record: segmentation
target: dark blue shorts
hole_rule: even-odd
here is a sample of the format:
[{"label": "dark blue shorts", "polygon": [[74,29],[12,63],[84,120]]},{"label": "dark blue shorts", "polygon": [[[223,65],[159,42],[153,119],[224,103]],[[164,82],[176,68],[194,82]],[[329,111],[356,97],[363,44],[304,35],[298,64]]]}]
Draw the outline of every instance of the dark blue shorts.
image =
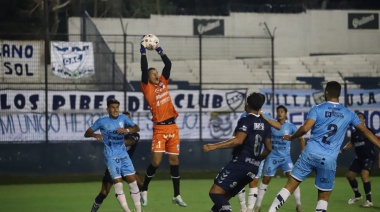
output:
[{"label": "dark blue shorts", "polygon": [[240,192],[244,187],[254,179],[258,172],[258,166],[253,165],[248,163],[238,162],[229,162],[219,173],[215,179],[213,183],[223,188],[229,195],[234,196]]},{"label": "dark blue shorts", "polygon": [[349,172],[350,171],[360,174],[362,170],[366,170],[370,172],[371,172],[372,169],[374,164],[374,159],[369,158],[365,159],[363,159],[355,158],[352,162],[349,168]]}]

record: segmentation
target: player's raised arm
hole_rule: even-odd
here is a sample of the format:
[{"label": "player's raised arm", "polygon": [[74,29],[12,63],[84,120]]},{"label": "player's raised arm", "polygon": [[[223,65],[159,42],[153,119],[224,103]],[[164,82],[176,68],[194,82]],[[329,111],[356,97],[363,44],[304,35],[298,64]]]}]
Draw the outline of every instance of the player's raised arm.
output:
[{"label": "player's raised arm", "polygon": [[298,129],[295,133],[290,136],[289,135],[285,135],[283,136],[283,140],[288,140],[290,141],[296,139],[294,138],[299,138],[303,136],[314,126],[315,122],[315,120],[308,118],[303,125],[299,128]]},{"label": "player's raised arm", "polygon": [[144,84],[148,84],[149,77],[148,70],[148,65],[146,53],[146,48],[140,42],[140,48],[141,58],[140,62],[141,66],[141,71],[142,73],[141,80]]},{"label": "player's raised arm", "polygon": [[242,132],[237,132],[235,136],[225,141],[220,142],[212,144],[206,144],[203,146],[203,150],[204,152],[208,152],[213,150],[220,149],[232,148],[242,144],[247,136],[247,134]]},{"label": "player's raised arm", "polygon": [[163,61],[165,66],[164,67],[162,73],[162,75],[167,81],[170,77],[170,75],[172,63],[171,62],[167,55],[165,54],[161,46],[158,46],[157,50],[156,48],[157,53],[161,56],[162,61]]},{"label": "player's raised arm", "polygon": [[274,128],[278,130],[281,130],[281,125],[278,121],[273,119],[268,113],[268,115],[264,113],[262,112],[264,111],[259,111],[259,114]]}]

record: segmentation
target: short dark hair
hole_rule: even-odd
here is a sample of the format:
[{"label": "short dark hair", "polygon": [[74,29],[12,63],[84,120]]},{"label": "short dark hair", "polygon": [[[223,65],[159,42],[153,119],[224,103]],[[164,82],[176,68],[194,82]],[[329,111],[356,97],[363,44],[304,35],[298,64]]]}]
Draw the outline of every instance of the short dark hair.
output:
[{"label": "short dark hair", "polygon": [[265,101],[265,96],[263,94],[254,92],[247,97],[247,102],[248,106],[254,110],[259,110],[261,108]]},{"label": "short dark hair", "polygon": [[152,67],[151,66],[148,70],[149,73],[151,70],[156,70],[156,68]]},{"label": "short dark hair", "polygon": [[284,109],[286,114],[287,112],[288,111],[286,107],[282,105],[279,105],[276,109],[277,112],[279,109]]},{"label": "short dark hair", "polygon": [[114,99],[108,99],[107,102],[107,107],[108,107],[112,104],[116,104],[120,105],[120,102],[118,100]]},{"label": "short dark hair", "polygon": [[367,119],[365,115],[363,115],[365,114],[359,111],[356,112],[356,113],[358,116],[361,115],[363,116],[365,120]]},{"label": "short dark hair", "polygon": [[329,81],[326,85],[325,91],[327,91],[329,95],[329,97],[335,98],[339,98],[341,91],[341,87],[340,83],[339,83],[335,81]]}]

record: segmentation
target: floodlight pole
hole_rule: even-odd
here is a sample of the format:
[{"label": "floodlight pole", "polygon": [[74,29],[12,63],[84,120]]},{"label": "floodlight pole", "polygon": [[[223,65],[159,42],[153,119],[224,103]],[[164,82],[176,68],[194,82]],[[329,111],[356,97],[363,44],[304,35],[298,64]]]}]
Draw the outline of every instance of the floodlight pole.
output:
[{"label": "floodlight pole", "polygon": [[124,76],[123,79],[123,84],[124,102],[124,111],[127,111],[127,55],[127,49],[126,45],[127,41],[127,30],[128,24],[127,22],[124,28],[122,17],[120,15],[120,19],[121,27],[123,31],[123,66],[124,64],[123,71]]},{"label": "floodlight pole", "polygon": [[48,124],[49,120],[49,116],[48,97],[48,66],[50,45],[49,26],[49,13],[48,0],[44,0],[44,50],[45,56],[44,54],[45,64],[45,113],[45,139],[46,143],[49,143],[49,126]]},{"label": "floodlight pole", "polygon": [[270,37],[271,41],[271,64],[272,64],[271,68],[271,72],[272,90],[272,96],[271,94],[272,102],[272,117],[274,117],[275,111],[275,75],[274,52],[274,35],[276,28],[277,30],[276,26],[273,30],[273,34],[269,29],[269,28],[266,23],[267,22],[263,22],[265,29]]},{"label": "floodlight pole", "polygon": [[347,92],[347,83],[346,79],[340,71],[338,71],[338,73],[342,79],[344,83],[344,106],[347,107],[348,100],[347,97],[348,99]]}]

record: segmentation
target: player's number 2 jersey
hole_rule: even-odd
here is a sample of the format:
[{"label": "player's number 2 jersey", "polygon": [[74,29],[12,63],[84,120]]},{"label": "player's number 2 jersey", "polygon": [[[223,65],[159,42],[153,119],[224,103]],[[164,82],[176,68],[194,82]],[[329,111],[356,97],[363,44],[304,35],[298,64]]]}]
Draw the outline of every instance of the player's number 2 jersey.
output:
[{"label": "player's number 2 jersey", "polygon": [[339,103],[329,102],[324,103],[313,107],[309,111],[307,119],[311,119],[315,120],[315,122],[311,132],[311,136],[309,141],[307,142],[306,149],[311,149],[318,154],[333,157],[337,157],[339,153],[341,145],[344,140],[345,135],[349,125],[356,126],[360,124],[361,122],[356,114],[348,109]]}]

